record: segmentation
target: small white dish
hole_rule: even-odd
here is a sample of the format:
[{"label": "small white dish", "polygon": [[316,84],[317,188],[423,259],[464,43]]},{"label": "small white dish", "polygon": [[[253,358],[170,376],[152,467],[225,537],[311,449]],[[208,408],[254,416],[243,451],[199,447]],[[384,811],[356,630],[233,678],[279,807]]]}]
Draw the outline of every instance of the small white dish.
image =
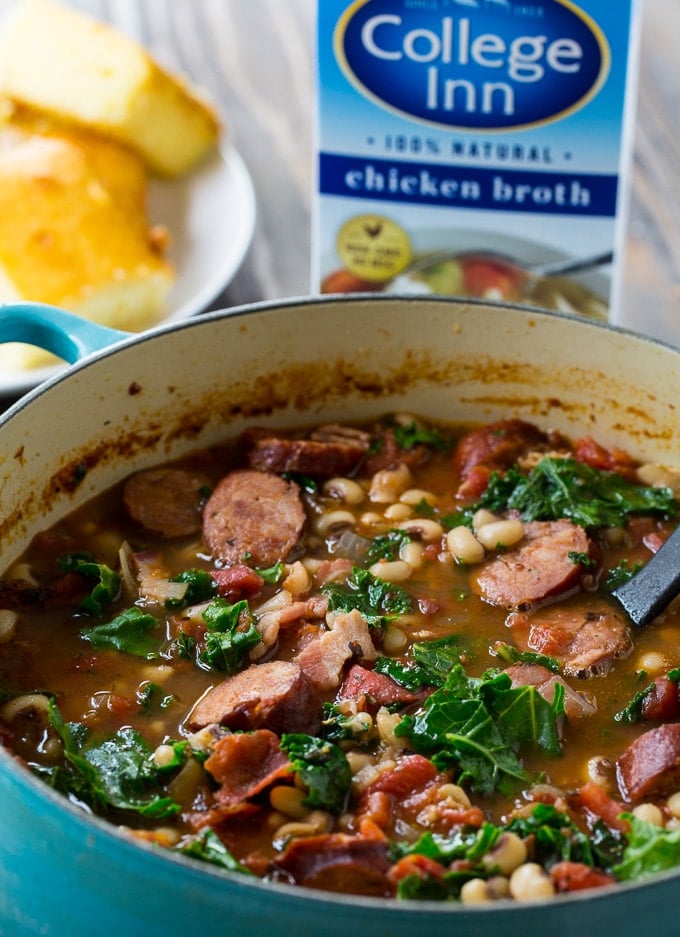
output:
[{"label": "small white dish", "polygon": [[[171,240],[168,256],[175,268],[177,276],[168,300],[168,312],[160,324],[173,323],[204,311],[234,277],[244,258],[253,237],[256,209],[254,188],[247,167],[233,145],[228,144],[191,174],[176,180],[151,180],[149,194],[149,211],[151,223],[167,227]],[[17,397],[60,371],[63,367],[58,365],[48,368],[0,371],[0,397]]]}]

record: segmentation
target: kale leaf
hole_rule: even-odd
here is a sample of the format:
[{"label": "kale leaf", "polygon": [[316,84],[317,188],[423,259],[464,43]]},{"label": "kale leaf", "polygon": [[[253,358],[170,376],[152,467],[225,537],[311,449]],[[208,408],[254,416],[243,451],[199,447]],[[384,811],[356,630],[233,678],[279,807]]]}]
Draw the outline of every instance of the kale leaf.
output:
[{"label": "kale leaf", "polygon": [[82,551],[67,554],[58,558],[57,563],[61,571],[77,573],[96,582],[89,596],[82,600],[77,609],[77,613],[95,616],[101,615],[105,607],[117,599],[120,593],[121,585],[120,575],[105,564],[98,563],[91,554]]},{"label": "kale leaf", "polygon": [[[129,726],[121,728],[116,734],[97,745],[87,745],[89,733],[82,724],[66,723],[54,701],[50,701],[48,708],[50,722],[62,741],[67,768],[38,768],[37,773],[63,793],[72,794],[99,813],[111,808],[133,812],[149,818],[162,819],[175,815],[182,808],[170,798],[163,796],[159,778],[163,771],[154,764],[151,749],[137,731]],[[177,743],[178,764],[181,760],[183,750],[182,743]]]},{"label": "kale leaf", "polygon": [[246,653],[260,641],[261,637],[254,624],[247,601],[243,600],[231,605],[226,599],[218,597],[205,608],[202,616],[208,627],[205,637],[205,647],[199,653],[199,661],[211,668],[231,674],[238,672],[243,665]]},{"label": "kale leaf", "polygon": [[151,634],[158,627],[158,621],[153,615],[142,612],[140,608],[133,606],[117,615],[113,620],[80,631],[81,636],[98,649],[114,649],[140,658],[153,659],[159,657],[158,641]]},{"label": "kale leaf", "polygon": [[352,773],[344,752],[332,742],[300,733],[288,733],[281,736],[281,748],[288,756],[295,771],[309,790],[303,802],[306,806],[327,810],[338,815],[344,808],[351,781]]},{"label": "kale leaf", "polygon": [[456,664],[451,668],[444,684],[430,695],[415,714],[406,716],[395,727],[395,735],[409,738],[415,750],[429,756],[439,769],[457,767],[459,771],[458,783],[469,782],[473,788],[484,794],[490,794],[497,788],[507,790],[531,780],[517,754],[520,746],[526,743],[534,743],[549,752],[557,753],[560,749],[554,708],[544,700],[533,686],[512,688],[509,676],[503,672],[478,678],[468,677],[462,665]]},{"label": "kale leaf", "polygon": [[411,660],[404,661],[382,656],[377,659],[374,666],[374,670],[389,677],[402,686],[412,690],[425,686],[440,686],[444,683],[449,672],[455,664],[459,663],[461,651],[459,639],[455,634],[431,641],[413,643],[411,650]]},{"label": "kale leaf", "polygon": [[631,814],[623,814],[631,825],[621,862],[612,867],[612,871],[620,880],[629,881],[647,878],[665,870],[671,869],[680,865],[680,830],[659,827],[647,821],[642,820]]},{"label": "kale leaf", "polygon": [[184,571],[168,580],[174,583],[186,583],[187,587],[185,594],[181,599],[171,598],[166,600],[165,604],[167,608],[183,607],[209,600],[215,596],[217,588],[216,584],[209,572],[201,569],[193,568]]},{"label": "kale leaf", "polygon": [[182,854],[219,867],[228,871],[237,872],[251,876],[255,875],[234,857],[216,833],[212,829],[208,828],[201,831],[199,835],[177,847],[176,851]]},{"label": "kale leaf", "polygon": [[671,489],[666,487],[643,486],[633,483],[614,473],[600,470],[572,458],[545,457],[527,474],[523,474],[515,465],[504,474],[492,472],[487,489],[473,510],[483,507],[495,512],[516,509],[526,521],[566,518],[583,527],[622,527],[628,514],[656,514],[666,517],[674,516],[678,506]]},{"label": "kale leaf", "polygon": [[372,627],[382,627],[399,615],[412,611],[412,600],[409,594],[401,587],[372,575],[369,571],[354,567],[350,576],[344,584],[337,582],[329,582],[323,587],[329,598],[329,611],[347,611],[358,610]]}]

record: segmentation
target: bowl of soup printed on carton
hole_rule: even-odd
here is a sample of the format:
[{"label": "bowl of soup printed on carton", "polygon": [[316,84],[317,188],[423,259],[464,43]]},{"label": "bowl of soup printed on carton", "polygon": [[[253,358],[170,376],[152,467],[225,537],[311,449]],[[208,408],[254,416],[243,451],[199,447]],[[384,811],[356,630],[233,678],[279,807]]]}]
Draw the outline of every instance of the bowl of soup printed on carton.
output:
[{"label": "bowl of soup printed on carton", "polygon": [[[638,8],[634,2],[613,7],[602,0],[575,3],[552,0],[531,3],[442,0],[419,4],[401,0],[337,1],[318,5],[317,52],[317,117],[312,290],[324,293],[363,291],[429,292],[526,302],[548,308],[617,322],[635,91]],[[425,277],[421,271],[430,254],[443,259],[451,251],[450,267]],[[547,255],[560,266],[542,267]]]},{"label": "bowl of soup printed on carton", "polygon": [[676,524],[678,350],[595,321],[523,307],[438,297],[382,295],[292,300],[237,308],[131,337],[39,305],[0,309],[1,337],[37,341],[74,365],[18,402],[0,419],[0,602],[0,794],[6,807],[0,844],[0,924],[11,935],[126,932],[168,936],[228,922],[236,936],[266,927],[291,937],[303,928],[334,937],[367,925],[378,934],[558,934],[595,925],[633,937],[643,916],[649,933],[666,932],[677,895],[677,608],[637,632],[613,601],[610,584],[643,564]]}]

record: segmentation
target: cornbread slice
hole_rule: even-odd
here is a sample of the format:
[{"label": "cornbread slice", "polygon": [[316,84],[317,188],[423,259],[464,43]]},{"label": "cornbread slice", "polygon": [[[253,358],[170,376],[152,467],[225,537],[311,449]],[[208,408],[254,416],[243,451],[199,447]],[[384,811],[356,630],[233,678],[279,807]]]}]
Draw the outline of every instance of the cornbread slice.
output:
[{"label": "cornbread slice", "polygon": [[73,9],[48,0],[19,0],[0,31],[0,94],[64,122],[78,124],[125,143],[139,152],[153,172],[167,176],[177,176],[188,171],[216,146],[220,130],[218,118],[210,105],[189,85],[161,68],[140,45],[111,27]]},{"label": "cornbread slice", "polygon": [[[156,324],[166,312],[167,296],[175,277],[172,268],[164,256],[166,232],[149,227],[147,212],[147,171],[141,158],[131,149],[76,129],[58,129],[22,121],[0,124],[0,303],[27,300],[47,302],[104,325],[135,332]],[[42,366],[54,360],[38,348],[14,343],[0,347],[0,367],[13,370]]]}]

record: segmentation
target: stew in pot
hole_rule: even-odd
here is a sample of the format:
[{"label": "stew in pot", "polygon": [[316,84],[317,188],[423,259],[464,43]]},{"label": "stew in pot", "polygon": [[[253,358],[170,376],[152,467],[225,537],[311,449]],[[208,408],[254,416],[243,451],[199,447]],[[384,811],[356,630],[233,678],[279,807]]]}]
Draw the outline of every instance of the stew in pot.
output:
[{"label": "stew in pot", "polygon": [[369,426],[325,425],[286,433],[255,427],[228,444],[134,475],[38,536],[0,583],[0,744],[82,810],[105,817],[132,836],[246,876],[351,894],[478,903],[504,899],[526,900],[641,878],[680,864],[680,610],[674,606],[637,634],[610,592],[653,554],[678,522],[677,474],[585,437],[572,440],[516,418],[468,428],[397,413]]}]

